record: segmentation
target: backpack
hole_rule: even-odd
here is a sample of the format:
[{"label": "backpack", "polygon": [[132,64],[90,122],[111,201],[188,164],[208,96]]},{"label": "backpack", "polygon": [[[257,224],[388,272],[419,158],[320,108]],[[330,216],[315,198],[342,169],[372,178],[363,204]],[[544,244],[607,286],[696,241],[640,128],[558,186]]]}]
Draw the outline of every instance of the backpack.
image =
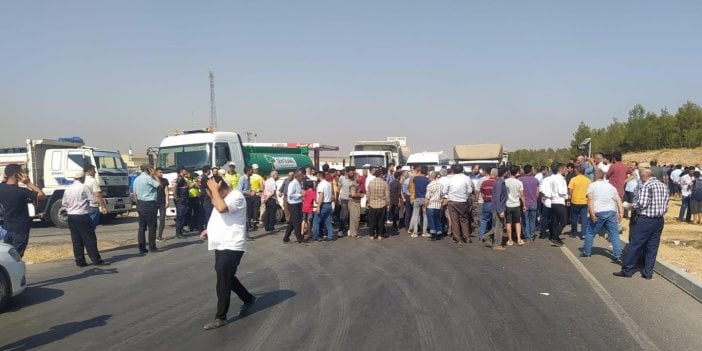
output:
[{"label": "backpack", "polygon": [[702,201],[702,181],[699,180],[701,179],[696,179],[695,181],[694,179],[692,186],[691,199],[698,201]]}]

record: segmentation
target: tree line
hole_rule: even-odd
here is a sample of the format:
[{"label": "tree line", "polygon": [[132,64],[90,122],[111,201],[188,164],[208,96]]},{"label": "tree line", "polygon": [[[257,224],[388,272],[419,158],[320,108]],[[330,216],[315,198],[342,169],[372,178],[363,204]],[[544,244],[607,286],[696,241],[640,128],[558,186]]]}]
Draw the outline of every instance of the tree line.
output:
[{"label": "tree line", "polygon": [[675,148],[693,148],[702,146],[702,107],[688,100],[673,115],[665,108],[657,114],[651,111],[646,111],[641,104],[637,104],[629,112],[627,121],[621,121],[616,118],[608,126],[601,128],[594,128],[581,121],[574,134],[569,147],[553,149],[521,149],[510,152],[509,157],[510,162],[516,164],[549,165],[553,162],[565,162],[587,151],[579,149],[581,142],[587,138],[591,139],[593,153],[601,152],[606,153],[617,150],[623,153]]}]

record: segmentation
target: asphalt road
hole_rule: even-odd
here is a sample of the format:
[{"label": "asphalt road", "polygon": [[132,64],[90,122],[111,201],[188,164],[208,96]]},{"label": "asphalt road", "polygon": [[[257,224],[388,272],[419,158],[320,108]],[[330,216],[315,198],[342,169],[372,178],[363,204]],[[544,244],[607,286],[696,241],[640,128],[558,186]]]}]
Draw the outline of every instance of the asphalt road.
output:
[{"label": "asphalt road", "polygon": [[[344,238],[331,243],[281,244],[281,234],[263,236],[251,243],[239,269],[239,277],[247,288],[259,297],[251,315],[240,320],[236,315],[240,302],[233,294],[229,325],[214,331],[203,331],[202,326],[213,319],[216,305],[213,254],[194,237],[162,243],[163,252],[139,256],[134,245],[103,252],[103,257],[114,264],[105,268],[76,268],[69,259],[29,266],[28,279],[30,288],[0,315],[0,350],[220,350],[548,350],[702,350],[702,305],[657,275],[651,282],[638,278],[616,278],[610,274],[618,268],[599,250],[586,260],[575,256],[581,241],[569,238],[567,248],[552,248],[542,240],[524,247],[511,247],[499,253],[476,243],[458,246],[447,240],[436,242],[400,235],[381,241]],[[109,230],[133,233],[134,222],[112,225]],[[62,233],[48,228],[35,230],[36,238]]]}]

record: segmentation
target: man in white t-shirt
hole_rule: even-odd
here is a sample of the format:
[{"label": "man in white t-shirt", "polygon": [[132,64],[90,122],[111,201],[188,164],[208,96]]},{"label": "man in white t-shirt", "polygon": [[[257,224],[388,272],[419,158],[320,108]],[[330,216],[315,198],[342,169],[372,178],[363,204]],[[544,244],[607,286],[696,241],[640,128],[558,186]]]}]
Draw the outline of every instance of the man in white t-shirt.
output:
[{"label": "man in white t-shirt", "polygon": [[314,218],[312,231],[313,235],[313,240],[317,241],[321,241],[320,230],[321,230],[320,225],[324,225],[327,234],[326,241],[334,241],[334,236],[332,224],[332,188],[330,183],[326,180],[324,172],[318,172],[318,184],[316,189],[317,195],[317,201],[319,205],[316,210]]},{"label": "man in white t-shirt", "polygon": [[239,317],[247,316],[251,306],[255,303],[256,299],[241,283],[236,276],[237,268],[246,249],[246,231],[247,213],[246,200],[240,191],[230,189],[226,182],[218,175],[207,181],[207,192],[211,199],[214,209],[208,223],[207,228],[200,236],[200,240],[208,240],[208,250],[215,250],[215,267],[217,279],[216,289],[218,298],[216,318],[204,326],[205,330],[215,329],[227,325],[227,313],[229,309],[230,297],[232,290],[244,302],[240,310]]},{"label": "man in white t-shirt", "polygon": [[523,208],[525,207],[526,201],[524,195],[524,190],[523,183],[516,178],[517,175],[520,169],[518,166],[511,166],[509,176],[505,181],[505,186],[507,190],[507,197],[505,217],[506,227],[506,231],[508,238],[507,245],[512,247],[513,243],[512,227],[514,225],[517,242],[519,246],[525,244],[521,237],[521,220]]},{"label": "man in white t-shirt", "polygon": [[590,257],[595,235],[603,228],[607,230],[612,246],[613,255],[615,263],[621,263],[621,259],[622,251],[619,236],[619,225],[623,215],[623,211],[621,199],[615,187],[604,180],[604,172],[600,169],[595,169],[595,181],[590,184],[587,189],[587,193],[588,211],[590,216],[589,221],[589,225],[585,231],[585,241],[581,256],[584,257]]},{"label": "man in white t-shirt", "polygon": [[84,171],[85,177],[84,185],[88,186],[92,190],[95,200],[89,203],[90,208],[89,215],[95,228],[99,223],[100,213],[107,213],[106,204],[99,185],[97,180],[94,178],[96,174],[96,169],[94,165],[89,165],[84,167]]}]

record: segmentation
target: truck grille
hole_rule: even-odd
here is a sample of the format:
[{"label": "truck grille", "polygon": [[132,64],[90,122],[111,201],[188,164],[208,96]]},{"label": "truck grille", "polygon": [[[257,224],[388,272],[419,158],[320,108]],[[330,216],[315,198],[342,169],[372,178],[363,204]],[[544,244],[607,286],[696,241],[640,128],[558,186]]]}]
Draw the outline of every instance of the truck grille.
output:
[{"label": "truck grille", "polygon": [[107,193],[102,195],[106,198],[123,197],[129,197],[129,190],[128,186],[108,186],[107,189]]}]

